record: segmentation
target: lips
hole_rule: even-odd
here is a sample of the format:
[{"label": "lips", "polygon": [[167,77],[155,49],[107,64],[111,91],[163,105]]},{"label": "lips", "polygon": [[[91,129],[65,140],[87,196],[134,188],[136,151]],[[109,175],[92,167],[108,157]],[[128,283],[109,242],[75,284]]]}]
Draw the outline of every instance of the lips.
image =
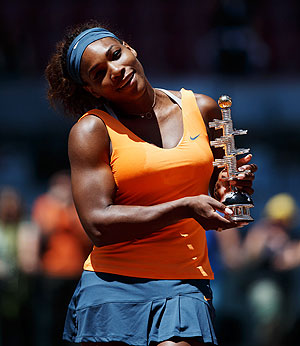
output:
[{"label": "lips", "polygon": [[125,88],[128,84],[129,85],[135,74],[133,71],[132,73],[130,73],[124,78],[120,84],[120,87],[119,85],[118,90]]}]

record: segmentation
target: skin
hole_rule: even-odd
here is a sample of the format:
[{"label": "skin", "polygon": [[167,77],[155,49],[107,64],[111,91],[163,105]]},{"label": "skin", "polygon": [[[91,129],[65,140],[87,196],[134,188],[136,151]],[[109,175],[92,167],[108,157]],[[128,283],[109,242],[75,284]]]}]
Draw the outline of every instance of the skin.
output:
[{"label": "skin", "polygon": [[[191,196],[153,206],[136,206],[114,205],[114,199],[116,187],[109,163],[110,159],[110,142],[106,127],[101,119],[91,115],[84,118],[72,127],[69,138],[69,157],[71,166],[73,195],[76,207],[82,223],[87,233],[97,247],[135,238],[137,236],[144,236],[185,218],[193,218],[206,229],[225,229],[240,226],[227,218],[230,212],[220,201],[207,195]],[[87,47],[83,54],[81,64],[81,75],[86,90],[101,100],[103,98],[109,101],[122,123],[141,138],[155,145],[166,149],[175,147],[179,142],[183,134],[182,112],[178,105],[173,103],[167,95],[160,91],[155,91],[146,78],[142,66],[138,60],[136,52],[131,47],[112,38],[105,38],[94,42]],[[196,95],[198,105],[206,125],[215,118],[221,118],[221,114],[218,106],[214,100],[206,95]],[[217,180],[217,194],[222,198],[229,188],[228,182],[224,180],[226,173],[215,170],[211,180],[210,188],[213,192]],[[254,178],[253,173],[247,173],[235,182],[236,186],[249,193],[254,193],[251,186]],[[160,344],[164,346],[171,346],[176,343],[178,346],[201,345],[193,340],[181,340],[177,342],[168,340]],[[252,156],[248,156],[239,160],[238,165],[243,169],[256,170],[256,166],[248,164]],[[135,114],[151,111],[154,99],[154,92],[157,94],[152,119],[142,119]],[[221,134],[208,128],[210,139],[217,137]],[[223,156],[223,150],[214,150],[215,159]],[[224,218],[216,212],[217,210],[225,213]],[[180,97],[180,92],[173,93]]]}]

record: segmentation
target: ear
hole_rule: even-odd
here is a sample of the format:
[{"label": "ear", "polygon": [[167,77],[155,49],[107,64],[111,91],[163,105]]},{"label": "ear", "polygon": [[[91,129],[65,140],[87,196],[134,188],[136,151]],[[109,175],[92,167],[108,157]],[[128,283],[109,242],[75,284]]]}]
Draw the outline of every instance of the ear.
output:
[{"label": "ear", "polygon": [[123,40],[123,45],[130,50],[135,57],[137,57],[137,52],[128,44],[124,41]]},{"label": "ear", "polygon": [[83,85],[84,91],[85,89],[88,93],[92,94],[95,98],[100,98],[101,96],[95,91],[94,90],[90,85]]}]

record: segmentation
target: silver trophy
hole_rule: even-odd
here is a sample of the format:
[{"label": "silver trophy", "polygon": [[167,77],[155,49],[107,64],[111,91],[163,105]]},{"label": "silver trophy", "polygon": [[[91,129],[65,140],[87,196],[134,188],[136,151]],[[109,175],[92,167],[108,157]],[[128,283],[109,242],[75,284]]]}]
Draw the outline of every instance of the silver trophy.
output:
[{"label": "silver trophy", "polygon": [[[241,172],[237,170],[237,163],[236,156],[248,153],[251,149],[236,149],[234,137],[236,135],[243,135],[247,133],[247,130],[237,130],[233,129],[233,124],[231,118],[231,109],[232,101],[229,96],[224,95],[219,98],[218,103],[222,113],[222,120],[218,119],[214,119],[214,121],[209,123],[210,128],[214,127],[216,129],[222,129],[224,135],[210,142],[213,147],[223,147],[225,154],[222,159],[216,159],[213,163],[213,165],[219,168],[226,167],[228,174],[228,180],[236,179]],[[248,222],[253,221],[253,219],[250,214],[250,210],[254,205],[251,197],[247,194],[238,190],[235,186],[231,186],[231,191],[226,194],[224,199],[222,202],[232,210],[233,214],[230,216],[233,221],[239,222],[244,221]],[[247,173],[249,171],[243,171],[243,173]]]}]

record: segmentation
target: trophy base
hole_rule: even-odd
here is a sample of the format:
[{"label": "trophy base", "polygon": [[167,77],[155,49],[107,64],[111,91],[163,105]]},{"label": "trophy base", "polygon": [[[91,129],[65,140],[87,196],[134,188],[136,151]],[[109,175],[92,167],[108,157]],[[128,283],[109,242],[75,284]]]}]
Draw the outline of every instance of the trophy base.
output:
[{"label": "trophy base", "polygon": [[227,207],[231,209],[233,212],[233,213],[230,217],[231,220],[235,222],[250,222],[254,221],[250,214],[250,210],[248,210],[254,206],[252,205],[227,205]]},{"label": "trophy base", "polygon": [[250,214],[250,208],[254,207],[253,201],[252,200],[250,196],[245,193],[236,191],[234,191],[229,193],[225,196],[225,200],[223,202],[225,205],[233,211],[233,213],[230,217],[231,220],[235,222],[250,222],[254,221]]}]

